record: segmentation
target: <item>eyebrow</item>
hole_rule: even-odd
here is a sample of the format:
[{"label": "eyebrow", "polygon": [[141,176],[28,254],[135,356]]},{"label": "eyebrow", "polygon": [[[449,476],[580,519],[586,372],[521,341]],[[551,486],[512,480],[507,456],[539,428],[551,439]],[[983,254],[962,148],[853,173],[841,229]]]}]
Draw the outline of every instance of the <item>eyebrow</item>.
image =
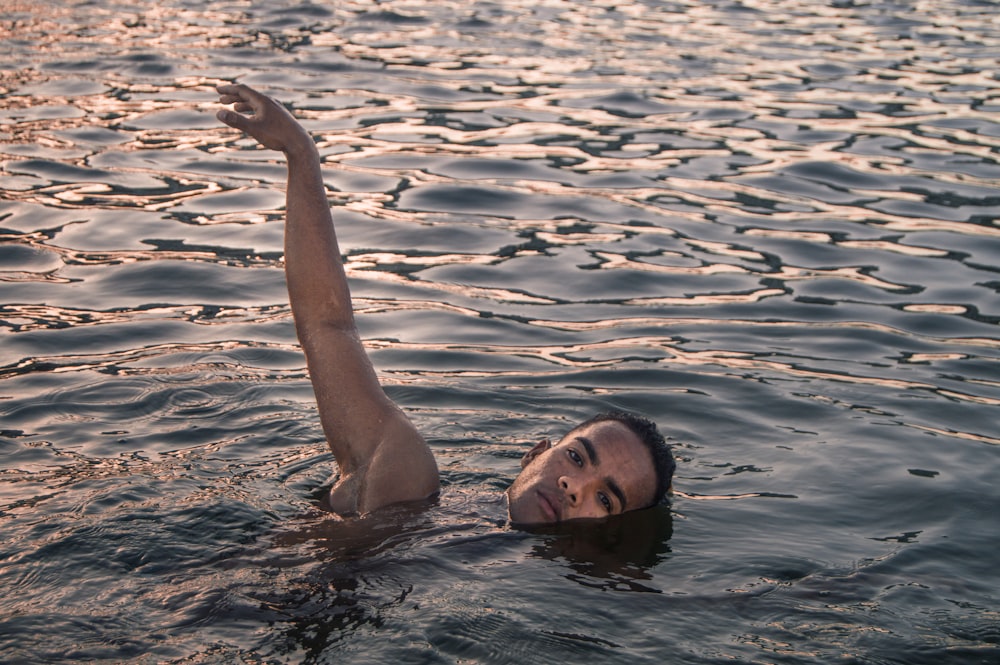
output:
[{"label": "eyebrow", "polygon": [[[605,482],[610,490],[616,497],[620,503],[622,512],[626,510],[627,502],[624,493],[620,487],[614,479],[610,477],[606,477]],[[599,459],[596,450],[590,438],[579,436],[575,438],[583,446],[592,465],[598,465]]]},{"label": "eyebrow", "polygon": [[596,450],[592,442],[586,437],[579,436],[575,439],[580,442],[584,448],[592,465],[598,465],[599,461]]}]

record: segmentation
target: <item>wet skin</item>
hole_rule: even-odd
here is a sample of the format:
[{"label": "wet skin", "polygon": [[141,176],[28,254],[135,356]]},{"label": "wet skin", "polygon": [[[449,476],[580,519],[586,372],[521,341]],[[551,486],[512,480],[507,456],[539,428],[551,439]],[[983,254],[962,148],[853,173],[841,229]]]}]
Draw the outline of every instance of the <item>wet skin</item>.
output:
[{"label": "wet skin", "polygon": [[652,456],[636,435],[627,426],[615,421],[602,421],[574,429],[554,446],[543,440],[526,454],[522,462],[522,470],[507,492],[511,519],[516,525],[553,524],[569,520],[596,519],[649,506],[653,500],[656,484]]}]

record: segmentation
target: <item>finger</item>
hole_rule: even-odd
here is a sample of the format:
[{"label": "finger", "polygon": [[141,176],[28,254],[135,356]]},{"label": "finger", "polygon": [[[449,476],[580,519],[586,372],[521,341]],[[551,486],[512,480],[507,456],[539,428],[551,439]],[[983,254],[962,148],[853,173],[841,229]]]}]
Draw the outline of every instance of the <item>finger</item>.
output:
[{"label": "finger", "polygon": [[249,121],[246,117],[238,113],[224,109],[217,112],[216,116],[220,121],[229,126],[245,132]]},{"label": "finger", "polygon": [[249,103],[258,104],[263,103],[267,98],[266,96],[252,88],[243,84],[229,84],[216,87],[221,97],[230,98],[234,101],[226,103],[232,103],[236,101],[244,101]]},{"label": "finger", "polygon": [[240,95],[242,91],[249,88],[243,84],[224,84],[216,87],[217,92],[221,95],[241,96]]},{"label": "finger", "polygon": [[239,110],[249,110],[255,107],[256,104],[241,97],[230,95],[221,95],[219,101],[222,104],[235,104],[238,111]]}]

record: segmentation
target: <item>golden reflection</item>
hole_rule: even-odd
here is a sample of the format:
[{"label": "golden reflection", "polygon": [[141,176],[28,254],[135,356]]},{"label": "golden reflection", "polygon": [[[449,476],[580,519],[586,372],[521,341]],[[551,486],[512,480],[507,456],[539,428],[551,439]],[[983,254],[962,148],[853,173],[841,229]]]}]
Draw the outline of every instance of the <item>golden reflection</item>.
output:
[{"label": "golden reflection", "polygon": [[359,314],[375,314],[406,311],[434,311],[444,313],[458,314],[475,318],[480,318],[480,311],[444,302],[425,300],[393,300],[372,298],[354,297],[355,311]]},{"label": "golden reflection", "polygon": [[686,242],[694,247],[698,248],[709,253],[735,258],[738,258],[753,261],[763,261],[767,258],[759,252],[750,250],[737,248],[727,243],[712,241],[692,239],[688,239]]},{"label": "golden reflection", "polygon": [[830,278],[845,279],[888,291],[909,289],[908,285],[895,283],[879,279],[865,272],[866,268],[858,267],[845,267],[832,269],[800,268],[792,266],[783,266],[780,271],[766,274],[785,281],[794,281],[824,278]]},{"label": "golden reflection", "polygon": [[1000,445],[1000,438],[977,433],[959,431],[953,429],[939,428],[923,425],[906,423],[906,426],[932,434],[968,440],[993,445]]},{"label": "golden reflection", "polygon": [[923,304],[909,304],[902,306],[905,311],[925,313],[958,314],[965,314],[969,309],[965,306],[961,305],[939,304],[932,304],[927,303]]},{"label": "golden reflection", "polygon": [[662,306],[678,305],[683,306],[753,303],[767,298],[785,295],[784,289],[768,288],[762,288],[747,293],[731,294],[706,294],[687,296],[676,296],[633,298],[626,300],[626,303],[632,305],[651,306],[655,305]]},{"label": "golden reflection", "polygon": [[[366,346],[379,350],[389,349],[413,351],[475,352],[488,356],[497,355],[536,359],[553,365],[583,369],[609,366],[619,364],[623,358],[635,356],[636,351],[653,358],[674,353],[675,340],[648,336],[568,345],[531,345],[441,344],[394,341],[379,339],[365,341]],[[454,376],[469,375],[517,375],[519,371],[479,372],[472,370],[433,370],[430,374]],[[614,357],[597,359],[593,356],[610,356],[609,351],[622,352]]]},{"label": "golden reflection", "polygon": [[461,297],[468,297],[493,301],[499,303],[544,304],[554,304],[558,299],[503,288],[478,286],[456,283],[425,281],[391,272],[364,268],[356,269],[348,264],[346,271],[349,277],[361,278],[403,284],[412,284],[416,281],[422,286],[443,293],[451,294]]},{"label": "golden reflection", "polygon": [[[33,373],[62,373],[96,371],[117,375],[166,375],[204,372],[205,368],[211,366],[217,374],[222,366],[229,366],[234,377],[241,377],[251,380],[301,380],[305,370],[279,370],[254,368],[241,364],[204,360],[212,354],[246,348],[258,348],[297,352],[298,345],[269,342],[218,341],[199,343],[165,343],[105,353],[83,354],[85,353],[31,357],[0,367],[0,380]],[[165,365],[159,368],[151,364],[155,360],[165,361]],[[179,365],[172,356],[180,356],[183,360]]]},{"label": "golden reflection", "polygon": [[798,498],[793,495],[788,495],[763,492],[754,492],[734,494],[703,494],[686,492],[674,489],[671,494],[688,500],[699,501],[720,501],[741,500],[761,498]]},{"label": "golden reflection", "polygon": [[734,318],[723,320],[693,317],[624,317],[599,320],[577,321],[532,319],[529,324],[547,328],[570,331],[595,331],[626,327],[643,328],[650,327],[681,328],[691,326],[704,326],[721,325],[767,329],[782,328],[829,330],[843,329],[845,336],[855,330],[866,330],[907,338],[920,339],[950,347],[970,346],[994,349],[1000,349],[1000,338],[975,338],[969,337],[949,338],[916,333],[880,323],[864,321],[817,322],[801,321],[766,321]]},{"label": "golden reflection", "polygon": [[921,232],[940,231],[964,235],[982,236],[990,238],[1000,238],[1000,226],[989,226],[942,220],[922,218],[912,218],[886,215],[879,218],[884,228],[895,231],[912,232]]},{"label": "golden reflection", "polygon": [[895,242],[878,240],[865,241],[857,240],[846,240],[835,243],[842,246],[852,248],[867,249],[897,253],[910,256],[927,257],[944,257],[948,256],[948,251],[934,248],[900,244]]},{"label": "golden reflection", "polygon": [[[460,254],[446,254],[430,256],[413,256],[399,253],[381,252],[372,252],[368,253],[351,255],[345,265],[345,269],[354,270],[360,270],[389,264],[413,266],[418,266],[422,268],[459,264],[468,265],[487,265],[497,263],[502,259],[492,255]],[[528,251],[518,254],[519,256],[532,255],[537,255],[538,252]]]},{"label": "golden reflection", "polygon": [[118,207],[156,211],[171,208],[189,199],[223,191],[220,185],[214,182],[206,181],[200,182],[184,179],[176,182],[181,189],[159,193],[144,192],[140,194],[126,191],[118,191],[109,185],[98,183],[52,185],[21,192],[7,192],[4,197],[9,200],[30,203],[34,203],[54,208],[67,208],[92,209],[96,206],[111,209]]},{"label": "golden reflection", "polygon": [[[697,266],[672,266],[656,264],[636,260],[626,256],[605,252],[594,252],[594,256],[602,260],[600,268],[605,270],[616,269],[625,269],[668,274],[703,275],[710,275],[731,273],[744,274],[750,272],[744,268],[727,264],[713,264]],[[682,256],[676,253],[671,253],[670,256]]]},{"label": "golden reflection", "polygon": [[1000,406],[1000,399],[989,398],[983,396],[971,395],[950,390],[938,389],[936,392],[944,397],[962,401],[966,401],[978,404],[993,406]]},{"label": "golden reflection", "polygon": [[[129,264],[144,261],[197,261],[223,263],[227,264],[232,263],[232,259],[210,251],[185,250],[179,251],[162,249],[146,250],[84,251],[61,247],[52,243],[37,244],[38,248],[54,252],[60,256],[65,265],[114,265]],[[247,254],[240,258],[240,264],[245,266],[258,265],[270,266],[278,264],[275,260]],[[45,276],[49,273],[33,273],[44,279],[62,279],[55,276]],[[24,243],[30,245],[35,243]]]},{"label": "golden reflection", "polygon": [[956,353],[915,353],[907,356],[903,361],[909,363],[928,363],[945,360],[959,360],[968,359],[970,356],[966,354]]},{"label": "golden reflection", "polygon": [[291,318],[291,312],[288,305],[256,307],[211,307],[182,305],[170,306],[156,306],[133,309],[98,310],[30,304],[0,304],[0,327],[6,327],[17,333],[38,330],[72,328],[111,324],[132,323],[154,320],[181,320],[200,325],[226,325],[236,323],[260,323]]},{"label": "golden reflection", "polygon": [[[533,236],[553,246],[604,244],[621,241],[626,238],[626,233],[601,233],[592,231],[576,233],[564,233],[533,230]],[[670,252],[670,255],[680,257],[682,254]],[[602,253],[595,254],[604,258]],[[529,228],[533,225],[527,225]],[[522,227],[526,225],[522,223]]]},{"label": "golden reflection", "polygon": [[51,270],[42,272],[16,271],[12,271],[0,270],[0,282],[8,282],[12,283],[25,282],[44,282],[60,284],[67,284],[73,282],[70,279],[58,276],[55,270]]}]

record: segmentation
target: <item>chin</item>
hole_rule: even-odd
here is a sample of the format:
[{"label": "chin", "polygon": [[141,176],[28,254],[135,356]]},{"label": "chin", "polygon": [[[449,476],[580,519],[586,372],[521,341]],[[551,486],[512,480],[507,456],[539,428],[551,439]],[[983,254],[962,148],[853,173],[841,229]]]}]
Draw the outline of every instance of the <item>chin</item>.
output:
[{"label": "chin", "polygon": [[508,515],[512,523],[516,525],[540,525],[546,523],[545,518],[536,511],[532,511],[524,496],[513,496],[508,490]]},{"label": "chin", "polygon": [[525,505],[517,503],[510,503],[508,509],[508,513],[511,523],[518,526],[523,526],[534,527],[558,524],[560,520],[554,520],[532,505]]},{"label": "chin", "polygon": [[548,523],[539,517],[531,518],[519,516],[513,512],[509,513],[511,523],[516,526],[543,526]]}]

